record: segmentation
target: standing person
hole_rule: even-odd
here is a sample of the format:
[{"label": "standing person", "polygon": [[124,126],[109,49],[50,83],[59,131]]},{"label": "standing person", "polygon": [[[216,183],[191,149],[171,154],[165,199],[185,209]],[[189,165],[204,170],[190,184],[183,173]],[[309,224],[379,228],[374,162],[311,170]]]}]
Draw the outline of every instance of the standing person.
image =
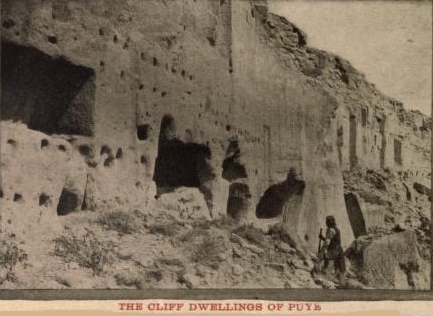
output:
[{"label": "standing person", "polygon": [[326,216],[326,223],[327,229],[324,237],[322,233],[319,234],[319,238],[324,241],[324,244],[320,250],[319,255],[319,259],[324,261],[324,269],[326,269],[331,259],[334,263],[334,269],[336,274],[340,281],[344,276],[346,270],[343,250],[341,246],[341,237],[339,229],[337,227],[335,219],[333,216]]}]

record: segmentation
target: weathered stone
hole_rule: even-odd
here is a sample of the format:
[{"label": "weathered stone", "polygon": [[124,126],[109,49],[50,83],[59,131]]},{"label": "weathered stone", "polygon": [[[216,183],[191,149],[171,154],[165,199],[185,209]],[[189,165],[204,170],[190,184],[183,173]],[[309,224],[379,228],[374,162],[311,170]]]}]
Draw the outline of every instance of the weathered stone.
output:
[{"label": "weathered stone", "polygon": [[241,258],[243,255],[242,249],[240,247],[235,244],[232,245],[233,253],[233,257],[236,258]]},{"label": "weathered stone", "polygon": [[282,242],[278,244],[277,245],[277,249],[278,249],[283,252],[291,254],[295,254],[296,253],[296,249],[293,248],[289,245],[286,243]]},{"label": "weathered stone", "polygon": [[304,264],[307,262],[305,260],[305,262],[297,258],[291,258],[287,259],[287,264],[291,267],[297,269],[299,269],[307,271],[311,271],[312,269],[312,267],[308,265]]},{"label": "weathered stone", "polygon": [[181,283],[185,284],[187,288],[192,289],[200,287],[200,278],[195,275],[191,274],[186,274],[179,277],[178,282]]},{"label": "weathered stone", "polygon": [[283,264],[274,263],[270,262],[272,263],[266,263],[265,265],[270,268],[278,272],[284,273],[285,269],[285,268]]},{"label": "weathered stone", "polygon": [[314,281],[317,285],[321,285],[323,289],[334,289],[336,288],[336,284],[333,282],[322,277],[315,276]]},{"label": "weathered stone", "polygon": [[424,288],[426,284],[416,284],[413,275],[419,271],[423,260],[419,255],[416,245],[416,236],[414,231],[406,231],[386,236],[372,242],[365,250],[363,254],[363,276],[368,281],[368,285],[377,288],[394,288],[399,289]]},{"label": "weathered stone", "polygon": [[251,244],[243,239],[243,238],[233,233],[232,232],[230,239],[230,241],[238,244],[243,248],[249,250],[254,253],[260,256],[261,255],[264,253],[264,249],[261,248],[252,244]]},{"label": "weathered stone", "polygon": [[226,261],[227,259],[227,254],[225,253],[219,253],[217,256],[218,260],[221,261]]},{"label": "weathered stone", "polygon": [[233,275],[238,276],[242,275],[244,273],[244,269],[238,264],[234,264],[232,268],[232,271]]}]

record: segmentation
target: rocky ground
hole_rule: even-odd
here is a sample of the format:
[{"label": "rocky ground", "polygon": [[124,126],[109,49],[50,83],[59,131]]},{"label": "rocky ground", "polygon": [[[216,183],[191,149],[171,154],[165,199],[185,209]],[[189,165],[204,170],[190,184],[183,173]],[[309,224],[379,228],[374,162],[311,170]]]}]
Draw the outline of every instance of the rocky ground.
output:
[{"label": "rocky ground", "polygon": [[[427,286],[430,254],[428,250],[430,223],[429,218],[414,215],[410,223],[390,225],[388,230],[371,232],[367,235],[359,237],[347,251],[348,272],[343,283],[338,281],[331,268],[321,274],[312,274],[315,260],[314,254],[308,254],[299,249],[288,234],[284,233],[278,225],[272,225],[266,231],[250,225],[238,226],[229,217],[213,220],[193,216],[191,201],[179,199],[177,205],[173,201],[170,209],[163,200],[154,210],[121,210],[113,212],[96,212],[84,211],[60,217],[62,229],[57,232],[24,238],[3,232],[0,260],[2,264],[0,288],[128,288],[135,289],[158,288],[350,288],[365,289],[379,287],[391,288],[404,287],[421,288]],[[391,270],[397,259],[401,273]],[[385,265],[381,259],[384,253],[389,259]]]},{"label": "rocky ground", "polygon": [[431,241],[431,214],[430,189],[420,183],[404,172],[393,173],[388,170],[356,170],[344,174],[346,193],[356,193],[363,202],[365,211],[375,214],[376,226],[370,225],[366,234],[358,237],[346,252],[347,257],[353,262],[353,268],[358,280],[376,288],[430,289],[430,283]]},{"label": "rocky ground", "polygon": [[[77,213],[61,218],[64,229],[50,240],[45,239],[43,250],[39,238],[14,243],[14,237],[8,236],[3,246],[2,260],[9,260],[9,267],[3,270],[1,288],[200,288],[308,288],[335,287],[335,283],[311,275],[313,264],[312,258],[297,249],[289,236],[285,234],[276,226],[266,233],[252,226],[236,226],[234,222],[226,217],[214,221],[205,219],[182,220],[177,210],[155,209],[151,212],[131,211],[121,211],[109,213],[97,212],[85,212]],[[15,249],[6,255],[6,248]]]}]

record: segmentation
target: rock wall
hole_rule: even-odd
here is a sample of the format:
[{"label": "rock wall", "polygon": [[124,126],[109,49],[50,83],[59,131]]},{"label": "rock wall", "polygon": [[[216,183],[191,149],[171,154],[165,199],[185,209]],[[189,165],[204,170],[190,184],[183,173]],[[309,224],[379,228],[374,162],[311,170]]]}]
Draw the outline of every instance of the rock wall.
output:
[{"label": "rock wall", "polygon": [[[310,250],[316,249],[317,235],[326,215],[334,215],[341,230],[343,243],[347,246],[354,238],[346,209],[342,172],[356,168],[387,168],[425,179],[430,176],[430,119],[418,113],[405,111],[399,103],[384,96],[347,62],[336,56],[307,47],[306,34],[285,19],[267,12],[266,1],[216,0],[149,1],[79,0],[70,1],[2,0],[2,121],[2,156],[2,201],[13,201],[15,192],[25,192],[23,208],[37,203],[26,196],[32,192],[31,182],[14,181],[9,174],[7,139],[12,130],[10,121],[21,121],[29,127],[64,140],[81,155],[87,173],[86,181],[66,184],[82,202],[79,210],[109,210],[123,208],[150,208],[163,201],[159,198],[183,186],[196,187],[203,195],[211,217],[229,214],[242,222],[268,223],[267,219],[284,222],[287,229],[299,244]],[[66,181],[59,181],[51,200],[60,201]],[[27,155],[39,155],[40,148],[28,148]],[[39,178],[39,182],[55,184],[52,179]]]}]

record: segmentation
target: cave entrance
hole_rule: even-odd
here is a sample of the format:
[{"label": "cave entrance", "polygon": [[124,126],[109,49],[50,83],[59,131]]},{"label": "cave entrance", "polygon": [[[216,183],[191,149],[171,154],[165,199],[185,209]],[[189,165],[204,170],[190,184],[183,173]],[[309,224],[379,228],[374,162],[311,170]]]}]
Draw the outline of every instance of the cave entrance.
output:
[{"label": "cave entrance", "polygon": [[396,139],[394,139],[394,160],[396,164],[401,165],[402,165],[402,144],[400,140]]},{"label": "cave entrance", "polygon": [[343,126],[340,126],[337,130],[337,143],[338,157],[340,166],[342,165],[343,161],[343,159],[342,148],[344,144],[344,140],[343,136],[344,133]]},{"label": "cave entrance", "polygon": [[361,123],[364,128],[367,124],[368,118],[368,108],[362,108],[361,111]]},{"label": "cave entrance", "polygon": [[57,207],[57,215],[59,216],[63,216],[73,212],[78,209],[79,209],[82,203],[76,194],[66,188],[64,188],[61,193]]},{"label": "cave entrance", "polygon": [[250,204],[250,200],[251,196],[250,191],[248,185],[241,183],[231,183],[229,189],[229,197],[227,203],[227,215],[236,220],[240,220],[247,212]]},{"label": "cave entrance", "polygon": [[357,125],[356,118],[353,114],[350,117],[350,122],[349,143],[349,151],[350,163],[350,167],[353,168],[357,165],[357,153],[356,149],[357,133]]},{"label": "cave entrance", "polygon": [[206,160],[211,157],[211,151],[207,146],[200,144],[190,142],[186,143],[179,140],[176,135],[176,128],[174,118],[170,115],[165,115],[161,122],[158,149],[158,155],[156,159],[153,179],[157,187],[157,196],[166,193],[174,191],[177,187],[196,187],[204,194],[206,202],[210,202],[211,198],[211,192],[202,185],[213,177],[212,171]]},{"label": "cave entrance", "polygon": [[247,173],[245,167],[240,163],[241,153],[238,141],[239,140],[233,139],[230,141],[226,151],[225,158],[222,165],[222,178],[230,182],[229,190],[229,194],[227,202],[227,215],[236,220],[240,220],[247,212],[249,208],[251,195],[250,193],[249,186],[241,181],[247,177]]},{"label": "cave entrance", "polygon": [[381,168],[384,168],[385,166],[385,158],[386,146],[385,127],[385,122],[386,118],[384,118],[376,117],[377,122],[379,127],[379,131],[381,136],[380,153],[380,164]]},{"label": "cave entrance", "polygon": [[346,207],[347,212],[349,219],[355,238],[366,234],[366,227],[364,217],[361,210],[357,197],[352,193],[348,193],[344,195]]},{"label": "cave entrance", "polygon": [[286,180],[280,183],[270,186],[264,193],[256,207],[256,214],[257,218],[274,218],[282,215],[283,209],[286,204],[293,198],[298,196],[302,196],[305,186],[305,182],[296,178],[296,174],[293,168],[288,173]]},{"label": "cave entrance", "polygon": [[222,177],[223,178],[230,182],[231,181],[242,178],[247,178],[246,168],[240,163],[240,157],[241,155],[239,145],[237,140],[231,140],[228,147],[226,151],[226,157],[223,162],[223,166]]},{"label": "cave entrance", "polygon": [[54,58],[34,48],[19,45],[5,41],[1,41],[1,53],[1,89],[2,93],[1,104],[1,120],[23,121],[29,128],[49,134],[71,134],[92,136],[94,132],[94,121],[93,117],[95,97],[95,74],[93,69],[74,64],[62,58]]}]

